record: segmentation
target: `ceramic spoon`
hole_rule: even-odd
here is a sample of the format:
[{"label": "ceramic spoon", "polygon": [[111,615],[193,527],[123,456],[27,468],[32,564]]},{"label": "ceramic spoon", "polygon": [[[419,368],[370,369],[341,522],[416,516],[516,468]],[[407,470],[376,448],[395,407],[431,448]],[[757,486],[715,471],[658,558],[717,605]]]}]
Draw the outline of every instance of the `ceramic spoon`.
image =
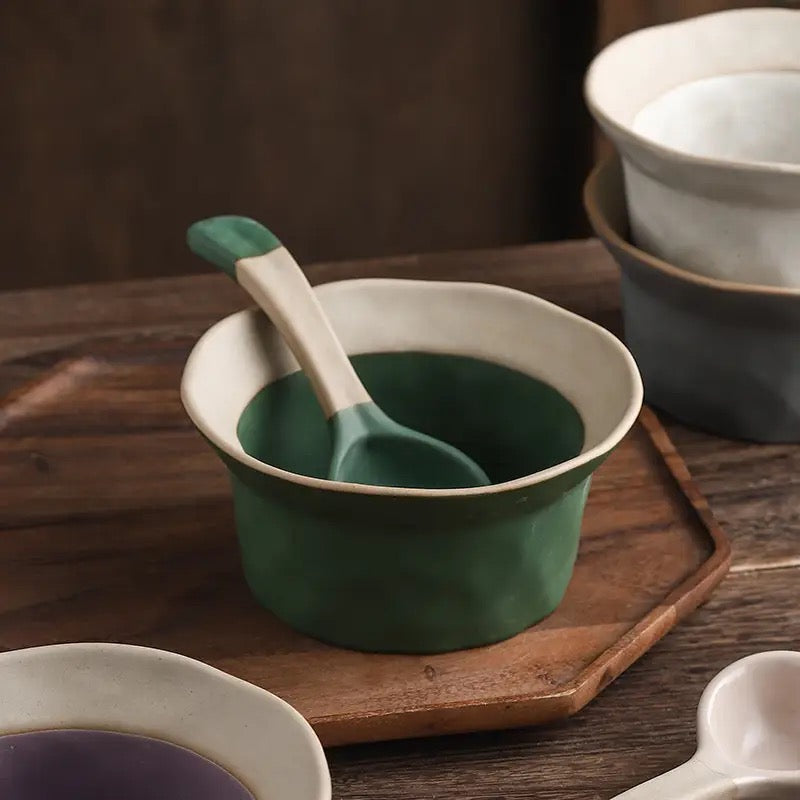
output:
[{"label": "ceramic spoon", "polygon": [[199,221],[189,228],[186,241],[194,252],[217,266],[241,285],[267,314],[285,340],[308,377],[328,421],[332,437],[332,456],[328,477],[333,480],[355,483],[397,487],[454,488],[488,485],[490,481],[481,468],[455,447],[396,423],[376,405],[361,382],[304,274],[290,253],[270,231],[254,220],[236,216],[222,216]]},{"label": "ceramic spoon", "polygon": [[772,651],[752,655],[730,665],[714,678],[703,693],[698,710],[698,750],[689,761],[673,770],[618,796],[615,800],[731,800],[735,798],[768,798],[772,800],[796,800],[800,795],[800,652]]}]

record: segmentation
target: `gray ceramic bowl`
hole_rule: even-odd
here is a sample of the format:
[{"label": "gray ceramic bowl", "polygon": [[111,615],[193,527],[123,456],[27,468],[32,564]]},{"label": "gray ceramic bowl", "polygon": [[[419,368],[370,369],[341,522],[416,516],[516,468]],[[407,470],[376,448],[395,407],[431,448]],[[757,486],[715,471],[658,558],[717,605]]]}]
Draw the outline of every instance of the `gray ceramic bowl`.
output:
[{"label": "gray ceramic bowl", "polygon": [[647,401],[688,424],[724,436],[763,442],[800,441],[800,290],[726,282],[685,271],[636,248],[628,240],[628,219],[620,161],[617,157],[598,164],[584,186],[584,202],[592,226],[622,270],[621,287],[626,342],[640,367]]}]

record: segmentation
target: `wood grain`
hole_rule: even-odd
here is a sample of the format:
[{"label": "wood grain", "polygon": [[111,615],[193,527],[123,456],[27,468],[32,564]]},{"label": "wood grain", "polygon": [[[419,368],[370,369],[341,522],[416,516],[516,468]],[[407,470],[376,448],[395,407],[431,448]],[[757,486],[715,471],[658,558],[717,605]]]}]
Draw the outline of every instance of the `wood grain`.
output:
[{"label": "wood grain", "polygon": [[[536,728],[337,748],[329,751],[335,796],[344,800],[445,800],[450,797],[480,800],[607,800],[624,789],[684,761],[694,748],[695,706],[704,685],[725,664],[757,650],[800,648],[800,538],[797,534],[800,492],[795,481],[800,446],[767,446],[722,440],[689,430],[661,417],[715,515],[734,542],[733,570],[708,602],[692,614],[577,715],[564,722]],[[0,385],[9,389],[46,371],[61,358],[133,341],[178,342],[209,325],[213,319],[247,303],[236,289],[213,275],[194,278],[0,294]],[[357,274],[390,274],[488,280],[536,292],[619,330],[617,283],[614,266],[597,242],[589,241],[490,251],[320,265],[309,270],[316,282]],[[112,558],[116,545],[107,519],[77,520],[59,546],[82,541],[90,522]],[[44,631],[60,590],[55,587],[52,601],[29,605],[27,621],[34,636]],[[33,539],[41,568],[68,576],[51,541]],[[220,500],[183,517],[190,533],[195,520],[226,516],[224,479],[220,472]],[[151,531],[150,569],[160,570],[158,530]],[[213,605],[199,589],[190,600],[213,614]],[[211,541],[201,546],[223,558],[221,572],[234,566]],[[116,626],[122,637],[137,631],[125,621]],[[11,492],[0,490],[0,511],[11,501]],[[81,618],[77,614],[66,634],[80,632]],[[7,546],[16,531],[5,530],[0,538]],[[26,590],[20,581],[12,582],[18,593]],[[228,542],[227,558],[232,560],[234,549]],[[116,565],[123,578],[123,556]],[[42,587],[28,586],[31,597]],[[25,559],[25,547],[14,558]]]},{"label": "wood grain", "polygon": [[192,341],[156,343],[150,339],[66,362],[0,408],[0,481],[10,496],[0,518],[0,584],[7,588],[0,604],[0,648],[9,649],[61,641],[110,640],[145,644],[188,654],[278,693],[306,715],[326,745],[516,726],[563,717],[582,708],[670,628],[705,599],[727,570],[730,549],[653,413],[644,410],[639,427],[596,474],[586,514],[579,557],[565,600],[552,616],[510,641],[466,652],[423,657],[367,655],[326,646],[294,632],[255,605],[246,590],[239,566],[227,483],[217,459],[188,423],[178,396],[179,375]]},{"label": "wood grain", "polygon": [[594,9],[581,0],[540,3],[512,0],[497,4],[473,0],[395,0],[286,3],[276,0],[141,0],[137,2],[74,0],[67,15],[24,0],[0,2],[0,93],[4,115],[0,144],[4,191],[0,204],[0,244],[12,268],[0,272],[0,288],[183,274],[202,268],[184,246],[183,231],[192,220],[220,213],[243,213],[265,220],[303,261],[513,243],[581,234],[580,184],[590,164],[590,128],[580,97],[583,64],[593,38]]},{"label": "wood grain", "polygon": [[[232,282],[217,274],[188,277],[0,293],[0,393],[41,374],[72,353],[99,352],[106,342],[113,348],[121,340],[176,341],[198,335],[216,318],[248,305],[248,299]],[[800,495],[795,476],[800,474],[800,448],[790,445],[757,445],[720,439],[689,430],[663,416],[663,422],[688,465],[697,486],[732,539],[735,569],[799,563]],[[343,279],[352,275],[488,281],[529,291],[599,322],[621,335],[617,269],[598,241],[587,240],[512,248],[318,264],[307,269],[314,284]]]},{"label": "wood grain", "polygon": [[[226,277],[216,274],[47,289],[38,289],[0,293],[0,362],[11,362],[6,371],[30,363],[33,375],[84,342],[133,334],[162,336],[179,333],[195,334],[208,327],[212,320],[251,304],[242,290]],[[415,255],[317,264],[307,267],[308,277],[315,285],[354,276],[419,278],[437,280],[466,280],[498,283],[533,292],[612,326],[619,325],[617,274],[612,262],[595,241],[585,241],[493,250],[458,251],[424,256]],[[49,351],[54,355],[43,365]]]},{"label": "wood grain", "polygon": [[795,568],[730,574],[705,606],[697,610],[580,713],[568,720],[540,728],[339,748],[329,751],[335,796],[355,800],[439,800],[450,798],[489,800],[605,800],[686,760],[694,752],[696,706],[705,685],[724,665],[759,650],[800,648],[800,607],[797,602],[800,574]]}]

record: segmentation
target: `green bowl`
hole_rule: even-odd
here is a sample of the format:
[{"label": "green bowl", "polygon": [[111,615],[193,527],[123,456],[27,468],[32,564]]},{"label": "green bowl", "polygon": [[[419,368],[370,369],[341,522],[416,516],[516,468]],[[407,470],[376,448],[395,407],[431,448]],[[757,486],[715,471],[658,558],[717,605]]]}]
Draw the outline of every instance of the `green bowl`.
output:
[{"label": "green bowl", "polygon": [[334,327],[373,398],[396,420],[458,446],[485,468],[494,484],[470,489],[398,489],[326,481],[330,445],[326,423],[303,373],[267,318],[257,310],[242,311],[218,322],[196,343],[183,373],[182,398],[190,418],[227,465],[232,481],[236,522],[246,580],[258,601],[296,629],[327,642],[366,651],[432,653],[477,646],[508,638],[552,612],[561,601],[572,573],[591,474],[632,427],[642,403],[642,387],[637,367],[625,347],[603,328],[529,294],[491,285],[365,278],[329,284],[316,289]]}]

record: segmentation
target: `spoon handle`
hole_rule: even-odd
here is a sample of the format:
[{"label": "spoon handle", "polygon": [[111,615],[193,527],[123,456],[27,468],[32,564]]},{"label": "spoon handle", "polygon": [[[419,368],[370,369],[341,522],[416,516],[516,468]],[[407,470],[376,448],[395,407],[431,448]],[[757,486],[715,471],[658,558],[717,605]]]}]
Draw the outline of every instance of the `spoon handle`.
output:
[{"label": "spoon handle", "polygon": [[613,800],[722,800],[733,797],[734,784],[730,777],[714,771],[696,757],[678,767],[617,796]]},{"label": "spoon handle", "polygon": [[335,334],[315,293],[301,269],[287,249],[281,246],[262,255],[242,258],[236,262],[236,279],[267,314],[286,342],[309,379],[326,417],[330,418],[343,409],[359,404],[371,402],[371,398],[355,371],[346,353]]}]

